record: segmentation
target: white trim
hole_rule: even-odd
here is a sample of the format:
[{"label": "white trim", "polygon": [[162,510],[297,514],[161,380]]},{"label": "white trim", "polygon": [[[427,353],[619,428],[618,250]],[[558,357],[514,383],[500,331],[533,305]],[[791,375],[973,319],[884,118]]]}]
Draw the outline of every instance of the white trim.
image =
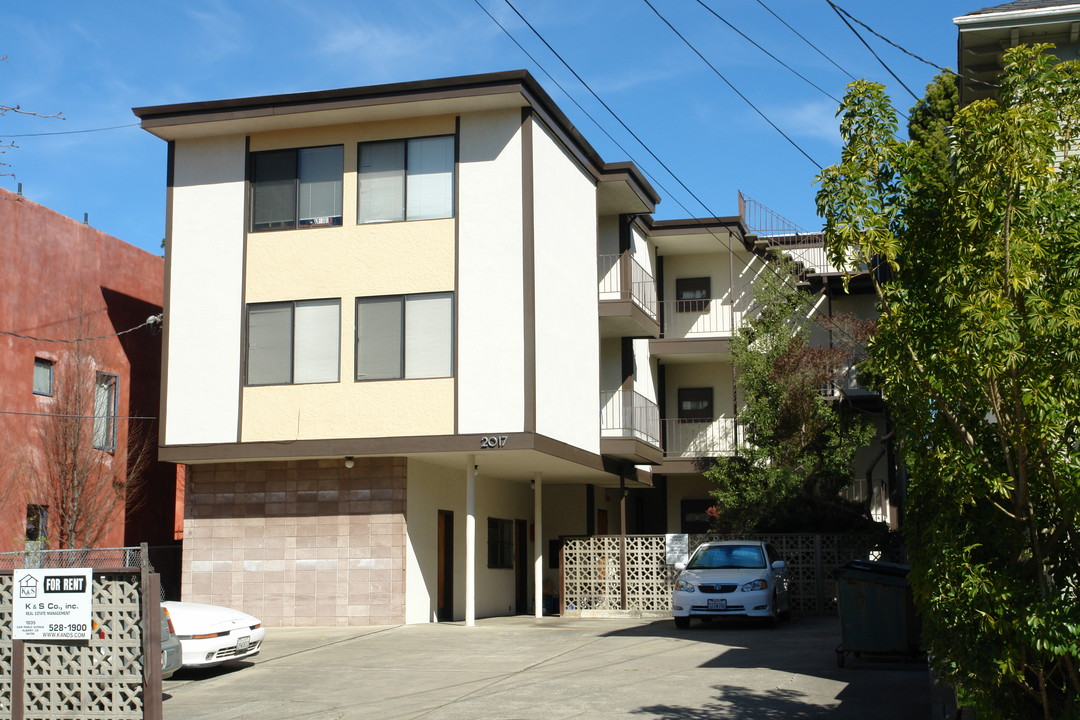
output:
[{"label": "white trim", "polygon": [[1011,20],[1030,20],[1050,18],[1055,19],[1061,16],[1080,15],[1080,3],[1070,5],[1047,8],[1008,11],[1004,12],[959,16],[952,20],[963,31],[965,26],[972,26],[987,23],[1001,22],[1006,23]]}]

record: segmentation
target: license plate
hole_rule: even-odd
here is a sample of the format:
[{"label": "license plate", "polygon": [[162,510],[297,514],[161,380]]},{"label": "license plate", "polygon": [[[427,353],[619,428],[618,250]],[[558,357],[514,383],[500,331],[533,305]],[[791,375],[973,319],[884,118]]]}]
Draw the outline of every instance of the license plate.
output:
[{"label": "license plate", "polygon": [[245,650],[249,648],[250,642],[250,636],[241,637],[237,640],[236,649],[239,651]]},{"label": "license plate", "polygon": [[727,599],[707,599],[707,606],[709,610],[726,610],[727,606]]}]

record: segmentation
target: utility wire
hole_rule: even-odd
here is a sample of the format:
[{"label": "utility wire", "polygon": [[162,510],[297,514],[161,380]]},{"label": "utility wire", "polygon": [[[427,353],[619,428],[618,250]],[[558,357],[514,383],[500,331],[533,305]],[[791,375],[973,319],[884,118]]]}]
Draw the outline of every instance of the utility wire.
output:
[{"label": "utility wire", "polygon": [[649,0],[642,0],[694,53],[734,92],[775,130],[813,164],[820,172],[824,168],[800,146],[784,132],[767,116],[732,84],[712,63],[708,61],[696,47],[692,44],[655,8]]},{"label": "utility wire", "polygon": [[26,416],[35,416],[78,419],[116,419],[139,420],[157,420],[157,417],[137,416],[101,415],[83,415],[63,414],[43,412],[24,412],[0,410],[0,414]]},{"label": "utility wire", "polygon": [[830,0],[825,0],[832,8],[844,23],[893,78],[918,102],[920,99],[878,55],[845,17],[846,13],[842,10]]},{"label": "utility wire", "polygon": [[92,133],[139,126],[141,123],[135,123],[106,127],[81,130],[33,133],[9,135],[5,134],[0,135],[0,137],[9,138],[20,138],[79,134]]},{"label": "utility wire", "polygon": [[719,14],[702,0],[696,0],[699,5],[762,52],[795,75],[809,85],[839,105],[841,101],[810,80],[745,34],[730,22]]},{"label": "utility wire", "polygon": [[829,62],[853,81],[857,79],[855,76],[842,67],[828,55],[800,33],[770,8],[761,0],[756,0],[761,7],[763,8],[825,59]]},{"label": "utility wire", "polygon": [[958,76],[965,80],[989,87],[998,87],[998,85],[980,80],[972,77],[964,76],[948,68],[942,67],[932,62],[921,57],[879,33],[871,27],[856,18],[847,11],[829,0],[827,0],[836,12],[841,13],[849,18],[883,41],[913,58],[942,72]]},{"label": "utility wire", "polygon": [[[509,0],[504,0],[520,19],[608,112],[675,181],[712,217],[719,217],[653,152],[597,94],[516,8]],[[624,148],[589,114],[513,36],[478,0],[473,0],[492,20],[537,66],[542,72],[554,82],[587,117],[632,160],[639,166],[633,155]],[[691,213],[674,194],[670,192],[643,168],[643,172],[652,180],[688,214],[692,217]],[[714,230],[706,226],[706,220],[696,218],[705,231],[727,247],[731,251],[730,239],[726,242],[719,237]],[[775,264],[765,259],[762,264],[781,280],[786,280]],[[735,254],[730,254],[749,269],[750,263]],[[815,304],[812,298],[807,298],[804,305],[811,310]]]},{"label": "utility wire", "polygon": [[60,343],[74,343],[118,337],[133,332],[142,328],[142,327],[160,324],[162,320],[162,314],[149,317],[142,323],[134,327],[112,334],[90,337],[71,339],[53,339],[36,337],[3,330],[0,330],[0,334],[41,342]]}]

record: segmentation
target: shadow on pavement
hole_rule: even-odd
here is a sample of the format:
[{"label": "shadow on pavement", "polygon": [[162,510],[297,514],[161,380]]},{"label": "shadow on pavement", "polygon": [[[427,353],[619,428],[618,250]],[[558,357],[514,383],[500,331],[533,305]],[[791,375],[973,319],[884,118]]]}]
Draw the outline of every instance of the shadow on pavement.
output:
[{"label": "shadow on pavement", "polygon": [[[836,654],[840,630],[836,618],[796,618],[773,629],[747,620],[726,619],[705,623],[694,622],[688,630],[677,630],[669,619],[611,632],[609,636],[677,638],[681,640],[717,645],[717,654],[698,667],[717,671],[717,684],[713,685],[714,699],[697,707],[662,704],[642,707],[634,711],[635,715],[670,719],[799,720],[814,718],[904,720],[930,717],[930,682],[926,662],[892,662],[872,658],[848,659],[846,668],[837,667]],[[812,700],[807,692],[782,687],[753,689],[723,682],[724,669],[767,670],[790,676],[800,676],[799,687],[813,686],[821,693],[833,694],[836,703],[828,708],[820,706],[820,695]]]}]

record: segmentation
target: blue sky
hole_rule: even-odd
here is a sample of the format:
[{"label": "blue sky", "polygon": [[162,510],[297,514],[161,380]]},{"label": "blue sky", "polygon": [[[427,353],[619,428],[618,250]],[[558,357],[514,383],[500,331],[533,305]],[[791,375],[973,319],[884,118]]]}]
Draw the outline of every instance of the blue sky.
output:
[{"label": "blue sky", "polygon": [[[511,0],[525,18],[678,179],[668,174],[589,93],[502,0],[479,0],[539,62],[532,62],[472,0],[337,0],[189,0],[183,3],[51,0],[5,4],[0,49],[0,102],[45,114],[61,112],[65,120],[0,115],[0,143],[15,142],[0,158],[16,176],[0,176],[0,185],[13,191],[20,182],[27,197],[80,221],[87,212],[91,225],[157,254],[164,234],[165,144],[134,125],[133,107],[367,85],[524,68],[530,70],[607,162],[632,160],[648,173],[664,198],[656,218],[737,214],[738,190],[809,230],[820,229],[814,206],[816,167],[740,98],[656,16],[644,0]],[[744,96],[820,165],[837,161],[840,145],[833,98],[841,98],[849,78],[769,13],[770,9],[852,75],[883,82],[903,113],[915,102],[823,0],[649,0]],[[993,3],[944,0],[836,0],[838,5],[891,40],[936,65],[955,67],[957,29],[951,19]],[[909,88],[920,95],[936,71],[858,28],[868,43]],[[808,85],[708,12],[703,3],[821,89]],[[706,204],[704,208],[679,186],[680,180]]]}]

